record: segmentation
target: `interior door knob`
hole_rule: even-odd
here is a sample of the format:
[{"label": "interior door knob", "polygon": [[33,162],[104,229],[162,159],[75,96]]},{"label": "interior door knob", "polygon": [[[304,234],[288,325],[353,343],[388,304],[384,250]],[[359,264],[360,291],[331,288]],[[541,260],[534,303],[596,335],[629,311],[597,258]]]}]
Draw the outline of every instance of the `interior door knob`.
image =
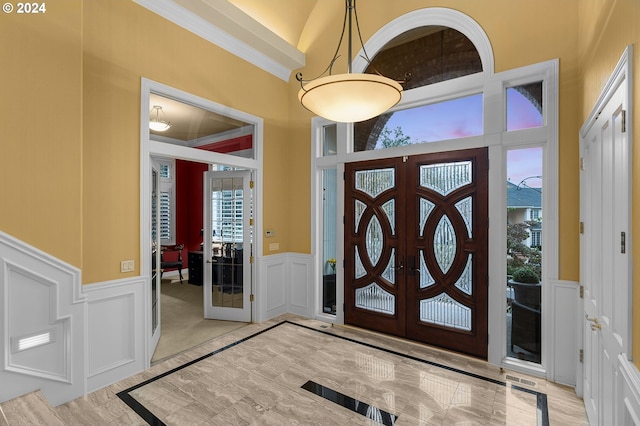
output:
[{"label": "interior door knob", "polygon": [[585,314],[585,318],[589,321],[590,321],[596,324],[599,324],[599,319],[596,317],[592,317],[594,318],[589,317],[588,314]]}]

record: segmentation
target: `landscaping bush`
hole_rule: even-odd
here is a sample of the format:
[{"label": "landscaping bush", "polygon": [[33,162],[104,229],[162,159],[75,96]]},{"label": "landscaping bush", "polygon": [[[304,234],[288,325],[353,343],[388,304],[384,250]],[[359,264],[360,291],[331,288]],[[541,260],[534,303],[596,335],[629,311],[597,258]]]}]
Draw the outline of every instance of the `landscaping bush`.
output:
[{"label": "landscaping bush", "polygon": [[513,281],[524,283],[536,284],[540,282],[539,276],[534,269],[527,267],[521,267],[513,270]]}]

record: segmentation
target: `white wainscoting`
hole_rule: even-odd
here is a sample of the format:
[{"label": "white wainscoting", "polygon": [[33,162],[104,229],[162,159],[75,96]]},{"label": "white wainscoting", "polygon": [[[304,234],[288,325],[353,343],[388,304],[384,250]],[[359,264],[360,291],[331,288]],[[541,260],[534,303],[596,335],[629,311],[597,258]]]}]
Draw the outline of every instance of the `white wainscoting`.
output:
[{"label": "white wainscoting", "polygon": [[622,419],[619,425],[640,425],[640,373],[636,367],[628,360],[626,354],[622,354],[617,357],[620,368],[619,376],[621,387],[618,391],[621,396],[618,400],[618,404],[617,409]]},{"label": "white wainscoting", "polygon": [[576,366],[579,362],[580,334],[582,330],[579,326],[578,317],[582,307],[579,296],[580,283],[573,281],[552,280],[550,283],[552,292],[551,298],[553,302],[548,323],[552,331],[550,338],[546,340],[551,343],[547,378],[552,381],[566,385],[575,386],[577,382],[577,371]]},{"label": "white wainscoting", "polygon": [[260,287],[256,292],[256,310],[255,321],[260,322],[285,313],[292,313],[311,318],[314,314],[314,298],[312,274],[312,255],[292,253],[282,253],[261,258],[259,266]]},{"label": "white wainscoting", "polygon": [[[80,289],[80,270],[14,238],[0,231],[0,340],[2,347],[0,363],[0,402],[40,389],[53,406],[86,395],[85,370],[85,349],[86,345],[84,329],[86,314],[84,301]],[[28,349],[18,350],[18,340],[35,336],[48,337],[48,343],[43,342]]]},{"label": "white wainscoting", "polygon": [[288,303],[288,312],[307,317],[313,317],[315,314],[313,307],[314,298],[312,270],[312,257],[308,255],[289,253],[288,258],[289,265],[288,270],[288,280],[289,288],[287,292],[289,296]]},{"label": "white wainscoting", "polygon": [[87,380],[88,391],[92,392],[144,370],[147,365],[145,358],[146,343],[148,338],[145,327],[149,322],[146,317],[145,284],[149,282],[148,277],[134,277],[129,279],[125,279],[83,286],[83,290],[87,297],[87,312],[88,357]]}]

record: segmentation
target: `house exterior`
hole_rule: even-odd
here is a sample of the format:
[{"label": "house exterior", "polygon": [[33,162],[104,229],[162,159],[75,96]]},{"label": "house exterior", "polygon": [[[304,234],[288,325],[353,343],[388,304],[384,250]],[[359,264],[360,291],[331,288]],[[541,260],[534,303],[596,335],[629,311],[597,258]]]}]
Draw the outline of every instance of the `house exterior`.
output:
[{"label": "house exterior", "polygon": [[529,228],[530,235],[524,243],[530,247],[542,247],[542,189],[526,186],[517,185],[507,180],[507,224],[524,223],[528,221],[533,221],[538,222]]},{"label": "house exterior", "polygon": [[[165,18],[146,1],[56,0],[36,14],[3,13],[0,17],[0,82],[0,180],[0,265],[0,340],[3,347],[0,374],[0,401],[43,387],[53,404],[64,402],[149,368],[149,281],[144,236],[148,152],[142,144],[146,106],[141,93],[149,88],[167,87],[254,116],[261,135],[256,161],[259,201],[255,273],[258,277],[253,322],[290,312],[315,318],[321,306],[317,301],[322,274],[315,274],[319,256],[314,242],[317,220],[313,189],[312,114],[298,104],[296,72],[313,75],[324,69],[335,48],[335,40],[327,34],[339,34],[344,2],[324,0],[285,2],[257,2],[254,12],[262,10],[265,24],[282,14],[290,23],[276,36],[234,7],[235,1],[217,2],[228,14],[201,8],[204,21],[172,0],[156,2],[173,20]],[[557,196],[557,233],[556,280],[567,288],[576,305],[580,278],[580,170],[579,133],[626,47],[640,43],[640,3],[635,0],[585,0],[520,2],[451,0],[422,0],[398,2],[371,0],[361,5],[360,23],[365,41],[376,38],[376,31],[415,11],[433,9],[449,19],[451,10],[470,18],[486,35],[485,51],[491,51],[492,72],[498,73],[551,61],[557,69],[557,165],[552,184]],[[632,388],[640,379],[640,300],[640,276],[633,276],[629,346],[621,387]],[[542,357],[550,362],[540,375],[580,388],[581,378],[577,358],[556,351]],[[26,355],[12,350],[12,341],[44,330],[56,337],[55,342]],[[630,188],[632,235],[640,233],[640,174],[632,172]],[[566,322],[554,321],[546,328],[547,348],[557,348],[562,339],[551,339]],[[640,81],[640,55],[630,56],[634,81]],[[640,149],[632,149],[631,170],[640,170]],[[640,123],[640,108],[629,108],[629,123]],[[640,85],[634,84],[630,104],[639,105]],[[630,254],[640,250],[640,238],[630,238]],[[632,145],[638,145],[639,133],[629,129]],[[133,269],[123,270],[122,261],[133,261]],[[579,334],[583,326],[576,318],[573,331]],[[220,32],[207,32],[213,20]],[[499,135],[500,129],[485,129],[488,135]],[[640,401],[630,401],[627,407],[640,407]],[[525,206],[533,213],[541,203]],[[500,363],[500,359],[490,353],[490,362]],[[230,47],[224,44],[227,39],[238,41]],[[490,316],[489,324],[501,322]]]}]

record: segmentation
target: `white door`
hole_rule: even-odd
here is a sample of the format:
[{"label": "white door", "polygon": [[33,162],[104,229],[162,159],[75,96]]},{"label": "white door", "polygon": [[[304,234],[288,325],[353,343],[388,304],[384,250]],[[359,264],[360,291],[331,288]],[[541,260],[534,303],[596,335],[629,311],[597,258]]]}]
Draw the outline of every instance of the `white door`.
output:
[{"label": "white door", "polygon": [[205,318],[247,322],[251,322],[252,244],[252,206],[251,171],[213,171],[204,173],[204,208],[203,269],[204,311]]},{"label": "white door", "polygon": [[159,229],[160,217],[159,212],[160,208],[159,203],[159,190],[160,168],[158,163],[152,161],[151,186],[151,254],[152,258],[150,263],[151,267],[150,276],[151,289],[150,294],[151,300],[150,304],[151,308],[151,332],[149,356],[152,357],[158,344],[161,333],[160,303],[161,299],[160,255],[160,242]]},{"label": "white door", "polygon": [[608,101],[600,108],[601,112],[582,138],[583,170],[581,174],[581,213],[584,229],[581,239],[581,277],[584,288],[584,402],[591,425],[610,425],[621,424],[617,381],[618,355],[629,353],[630,312],[629,305],[631,298],[630,219],[630,160],[629,139],[625,127],[625,111],[627,104],[626,84],[620,83]]}]

